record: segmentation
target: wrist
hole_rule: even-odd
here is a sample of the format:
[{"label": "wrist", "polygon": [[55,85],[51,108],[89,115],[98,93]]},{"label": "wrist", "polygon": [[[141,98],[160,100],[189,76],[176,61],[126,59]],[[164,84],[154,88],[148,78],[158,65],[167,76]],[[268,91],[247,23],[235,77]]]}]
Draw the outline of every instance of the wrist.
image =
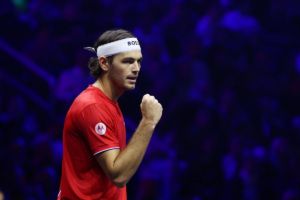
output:
[{"label": "wrist", "polygon": [[142,124],[146,126],[148,126],[154,129],[155,128],[157,123],[155,121],[147,119],[143,117],[141,121]]}]

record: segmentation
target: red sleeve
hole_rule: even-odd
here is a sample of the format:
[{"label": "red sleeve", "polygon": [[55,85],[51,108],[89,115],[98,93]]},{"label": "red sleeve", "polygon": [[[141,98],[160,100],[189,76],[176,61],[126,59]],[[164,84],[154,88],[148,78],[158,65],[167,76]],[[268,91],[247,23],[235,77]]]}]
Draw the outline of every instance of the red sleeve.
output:
[{"label": "red sleeve", "polygon": [[102,106],[98,104],[94,104],[88,106],[81,112],[78,121],[79,127],[91,150],[93,155],[112,149],[120,148],[119,140],[116,136],[113,120],[112,114],[110,113]]}]

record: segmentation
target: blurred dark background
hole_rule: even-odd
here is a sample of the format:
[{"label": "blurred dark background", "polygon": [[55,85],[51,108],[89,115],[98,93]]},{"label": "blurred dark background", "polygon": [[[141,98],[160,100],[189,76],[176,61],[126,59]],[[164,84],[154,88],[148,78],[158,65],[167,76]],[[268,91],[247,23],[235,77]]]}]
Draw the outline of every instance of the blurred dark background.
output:
[{"label": "blurred dark background", "polygon": [[0,2],[0,194],[7,200],[46,200],[55,199],[59,189],[62,149],[62,128],[65,115],[74,97],[93,81],[88,72],[87,63],[91,53],[84,51],[83,47],[92,45],[103,31],[113,28],[125,28],[136,34],[140,41],[144,58],[137,88],[125,94],[119,101],[125,117],[129,139],[140,119],[139,103],[144,93],[154,94],[163,104],[164,114],[151,142],[145,158],[137,173],[128,185],[129,200],[300,200],[300,8],[299,0],[185,0],[132,0],[128,1],[112,0],[87,1],[81,0],[66,1],[26,0],[10,0]]}]

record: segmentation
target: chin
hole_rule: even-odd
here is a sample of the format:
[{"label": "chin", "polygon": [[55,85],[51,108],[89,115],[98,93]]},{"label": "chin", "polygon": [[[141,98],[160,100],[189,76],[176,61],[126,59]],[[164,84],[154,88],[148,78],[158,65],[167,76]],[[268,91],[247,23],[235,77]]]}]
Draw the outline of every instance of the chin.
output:
[{"label": "chin", "polygon": [[131,90],[135,89],[136,86],[134,85],[128,85],[130,86],[126,86],[126,90]]},{"label": "chin", "polygon": [[135,86],[132,86],[128,88],[128,90],[132,90],[135,89]]}]

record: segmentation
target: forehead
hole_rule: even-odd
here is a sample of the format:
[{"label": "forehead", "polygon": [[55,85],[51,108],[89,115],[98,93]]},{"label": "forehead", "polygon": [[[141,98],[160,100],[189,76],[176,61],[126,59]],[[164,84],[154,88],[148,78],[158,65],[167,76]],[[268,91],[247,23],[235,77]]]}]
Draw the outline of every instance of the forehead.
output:
[{"label": "forehead", "polygon": [[140,50],[134,50],[136,51],[131,51],[119,53],[120,54],[115,55],[115,58],[120,59],[127,58],[131,58],[138,59],[142,58],[142,54]]}]

